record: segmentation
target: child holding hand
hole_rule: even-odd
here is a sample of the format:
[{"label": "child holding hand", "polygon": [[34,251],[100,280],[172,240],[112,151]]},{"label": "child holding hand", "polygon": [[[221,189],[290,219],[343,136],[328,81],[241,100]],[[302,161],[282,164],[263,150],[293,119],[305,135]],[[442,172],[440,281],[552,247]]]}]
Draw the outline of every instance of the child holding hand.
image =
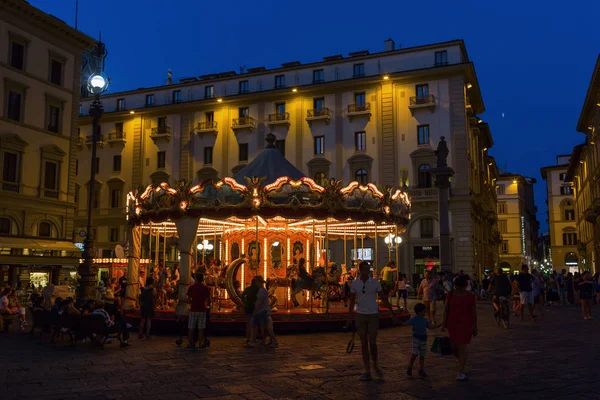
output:
[{"label": "child holding hand", "polygon": [[412,353],[407,370],[407,375],[412,377],[412,371],[415,360],[419,355],[419,375],[424,378],[428,376],[427,375],[424,370],[424,362],[427,349],[427,329],[438,329],[442,324],[433,324],[425,318],[426,306],[421,303],[415,305],[414,310],[416,315],[406,322],[404,325],[412,325],[413,329],[412,340]]}]

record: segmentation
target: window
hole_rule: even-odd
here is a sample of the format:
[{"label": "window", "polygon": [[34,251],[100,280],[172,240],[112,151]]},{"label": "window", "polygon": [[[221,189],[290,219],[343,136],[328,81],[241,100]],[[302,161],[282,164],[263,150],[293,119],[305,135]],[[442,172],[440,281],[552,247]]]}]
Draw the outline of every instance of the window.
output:
[{"label": "window", "polygon": [[575,233],[563,233],[563,245],[565,246],[569,246],[576,245],[577,243],[577,234]]},{"label": "window", "polygon": [[566,173],[560,173],[559,176],[560,181],[565,181],[566,177]]},{"label": "window", "polygon": [[361,93],[355,93],[354,98],[355,96],[355,104],[357,107],[358,108],[360,106],[364,106],[366,102],[366,96],[364,92],[359,92]]},{"label": "window", "polygon": [[316,155],[320,155],[324,154],[324,136],[317,136],[315,137],[314,138],[314,154]]},{"label": "window", "polygon": [[11,232],[11,223],[10,219],[6,218],[0,218],[0,234],[10,234]]},{"label": "window", "polygon": [[123,98],[119,98],[121,99],[117,99],[117,111],[122,111],[126,109],[125,104],[125,99]]},{"label": "window", "polygon": [[50,61],[50,75],[49,79],[51,83],[53,83],[57,85],[62,85],[63,77],[63,62],[60,61],[53,58],[51,58]]},{"label": "window", "polygon": [[74,160],[76,161],[75,168],[75,174],[78,175],[79,164],[79,160],[78,159]]},{"label": "window", "polygon": [[277,89],[281,88],[285,88],[285,75],[278,75],[276,76],[275,77],[275,88]]},{"label": "window", "polygon": [[285,139],[281,139],[283,140],[276,140],[275,144],[277,149],[280,151],[283,156],[285,156]]},{"label": "window", "polygon": [[432,238],[434,237],[433,220],[432,218],[422,218],[420,221],[421,234],[421,238]]},{"label": "window", "polygon": [[359,77],[363,77],[365,74],[364,64],[362,63],[358,63],[360,64],[354,64],[353,73],[353,77],[355,78]]},{"label": "window", "polygon": [[507,212],[507,206],[506,202],[502,202],[497,204],[497,213],[500,214],[506,214]]},{"label": "window", "polygon": [[158,133],[167,133],[167,118],[165,117],[160,117],[157,119],[157,123]]},{"label": "window", "polygon": [[573,187],[569,185],[570,186],[564,185],[562,187],[561,185],[560,191],[561,195],[573,195]]},{"label": "window", "polygon": [[207,146],[209,147],[204,147],[204,152],[203,150],[204,156],[204,164],[212,164],[213,162],[213,147]]},{"label": "window", "polygon": [[121,155],[117,155],[113,156],[113,171],[115,172],[119,172],[121,171],[122,157]]},{"label": "window", "polygon": [[429,144],[430,142],[430,138],[429,125],[419,125],[418,127],[417,125],[418,137],[418,144],[420,145]]},{"label": "window", "polygon": [[240,143],[238,147],[239,152],[238,155],[238,161],[240,162],[244,162],[248,161],[248,144],[246,143]]},{"label": "window", "polygon": [[17,153],[9,152],[4,151],[3,156],[2,187],[3,191],[4,190],[19,192],[19,185],[20,181],[19,172],[19,156]]},{"label": "window", "polygon": [[119,228],[111,228],[110,231],[110,241],[113,242],[118,242],[119,240]]},{"label": "window", "polygon": [[324,82],[324,71],[323,69],[319,69],[317,70],[313,70],[313,84],[322,83]]},{"label": "window", "polygon": [[500,233],[507,233],[507,221],[505,220],[501,220],[499,221],[498,222],[498,229]]},{"label": "window", "polygon": [[509,251],[508,245],[508,241],[507,240],[503,240],[501,244],[501,251],[503,254],[507,254]]},{"label": "window", "polygon": [[10,66],[17,69],[24,70],[25,64],[25,43],[16,41],[11,41],[10,48]]},{"label": "window", "polygon": [[206,86],[205,87],[205,99],[210,99],[214,97],[214,86],[212,85],[208,85]]},{"label": "window", "polygon": [[565,209],[564,212],[564,220],[567,221],[574,221],[575,219],[575,210],[573,209]]},{"label": "window", "polygon": [[281,116],[285,115],[286,109],[286,104],[284,103],[276,103],[275,106],[275,110],[277,114],[278,117]]},{"label": "window", "polygon": [[95,166],[95,173],[98,174],[100,173],[100,158],[98,157],[96,157]]},{"label": "window", "polygon": [[321,111],[325,106],[325,101],[323,97],[318,97],[320,98],[314,98],[313,101],[313,107],[315,111]]},{"label": "window", "polygon": [[448,64],[447,57],[447,51],[437,51],[439,52],[435,52],[435,66],[441,66],[446,65]]},{"label": "window", "polygon": [[118,133],[123,133],[124,122],[118,122],[116,123],[115,124],[115,131]]},{"label": "window", "polygon": [[111,192],[111,198],[110,200],[111,208],[117,208],[120,206],[121,190],[116,188],[115,189],[111,189],[110,194]]},{"label": "window", "polygon": [[418,171],[418,187],[421,188],[428,188],[432,187],[432,181],[431,177],[430,166],[427,164],[423,164],[419,166]]},{"label": "window", "polygon": [[158,152],[157,153],[157,168],[165,168],[166,160],[166,152],[164,151],[160,151]]},{"label": "window", "polygon": [[7,105],[6,118],[13,121],[22,122],[23,118],[23,112],[22,114],[23,104],[23,94],[16,91],[9,90],[7,97]]},{"label": "window", "polygon": [[58,133],[60,130],[60,108],[54,105],[48,105],[48,111],[47,109],[48,117],[48,124],[47,129],[52,132]]},{"label": "window", "polygon": [[38,227],[38,235],[39,237],[43,237],[50,238],[51,236],[51,227],[50,223],[46,222],[41,222]]},{"label": "window", "polygon": [[208,123],[212,123],[214,120],[214,112],[212,111],[209,111],[205,112],[205,121]]},{"label": "window", "polygon": [[428,84],[422,84],[420,85],[416,85],[416,94],[417,98],[423,98],[428,96],[429,95],[428,88]]},{"label": "window", "polygon": [[98,209],[100,204],[100,199],[101,189],[99,188],[95,188],[94,191],[92,202],[92,208],[94,209]]},{"label": "window", "polygon": [[327,183],[327,179],[325,173],[323,172],[317,172],[314,177],[314,181],[319,185],[323,186]]},{"label": "window", "polygon": [[366,185],[368,182],[368,174],[366,170],[364,169],[358,169],[355,174],[355,180],[361,184],[362,185]]},{"label": "window", "polygon": [[58,198],[58,164],[55,162],[47,161],[45,162],[44,181],[44,193],[45,197]]},{"label": "window", "polygon": [[154,103],[154,95],[152,94],[148,94],[150,95],[146,95],[146,100],[145,105],[148,106],[152,106]]},{"label": "window", "polygon": [[[82,116],[83,114],[83,109],[81,103],[78,108],[78,112],[79,116]],[[79,127],[78,129],[78,134],[79,132]]]},{"label": "window", "polygon": [[181,102],[181,91],[179,90],[174,90],[172,94],[172,103],[177,104]]},{"label": "window", "polygon": [[366,150],[366,132],[362,131],[363,132],[356,132],[355,135],[355,150],[358,151],[362,151]]},{"label": "window", "polygon": [[238,117],[241,118],[245,118],[249,116],[249,108],[247,107],[240,107],[238,111]]},{"label": "window", "polygon": [[239,93],[241,94],[248,93],[249,91],[249,80],[239,81]]},{"label": "window", "polygon": [[505,193],[505,184],[500,184],[496,186],[496,191],[498,195],[504,195]]}]

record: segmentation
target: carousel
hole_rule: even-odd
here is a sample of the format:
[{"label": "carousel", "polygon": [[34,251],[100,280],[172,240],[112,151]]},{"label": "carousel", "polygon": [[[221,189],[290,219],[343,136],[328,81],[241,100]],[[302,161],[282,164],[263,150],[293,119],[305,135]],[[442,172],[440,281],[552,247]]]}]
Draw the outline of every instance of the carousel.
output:
[{"label": "carousel", "polygon": [[[380,189],[371,183],[362,185],[355,181],[343,187],[340,180],[330,179],[322,185],[305,176],[288,161],[274,145],[275,137],[269,133],[265,148],[254,160],[232,177],[193,183],[180,181],[173,187],[166,183],[139,189],[127,195],[127,209],[129,244],[128,283],[124,308],[134,312],[137,307],[142,236],[149,242],[177,238],[177,257],[179,265],[179,279],[176,284],[177,300],[170,317],[183,316],[188,312],[187,290],[194,272],[204,272],[206,284],[212,289],[211,323],[222,321],[244,321],[241,293],[258,274],[265,278],[270,296],[274,323],[288,320],[333,319],[345,320],[347,313],[344,303],[342,285],[354,272],[354,266],[359,260],[374,259],[373,274],[377,276],[379,253],[391,256],[393,252],[379,243],[395,242],[397,256],[398,241],[387,240],[404,233],[410,214],[410,203],[407,193],[397,188]],[[374,247],[366,249],[364,243],[370,240]],[[210,248],[212,263],[204,252]]]}]

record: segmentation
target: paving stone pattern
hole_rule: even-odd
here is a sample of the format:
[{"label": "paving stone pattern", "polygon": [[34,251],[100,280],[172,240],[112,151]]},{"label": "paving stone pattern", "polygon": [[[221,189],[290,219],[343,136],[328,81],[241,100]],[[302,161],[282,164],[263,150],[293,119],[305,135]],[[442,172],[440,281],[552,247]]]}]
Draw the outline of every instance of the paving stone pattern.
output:
[{"label": "paving stone pattern", "polygon": [[[113,343],[102,350],[83,343],[74,348],[65,342],[52,344],[27,334],[7,333],[0,335],[0,399],[164,399],[173,400],[184,399],[257,400],[280,399],[368,399],[372,400],[401,399],[562,399],[600,399],[600,373],[597,366],[600,355],[598,340],[599,320],[584,321],[576,308],[552,308],[537,322],[513,322],[509,331],[497,327],[493,321],[490,303],[479,304],[480,334],[471,345],[468,366],[469,382],[456,382],[456,359],[428,354],[426,362],[427,379],[409,378],[405,373],[410,350],[411,331],[408,326],[382,330],[379,337],[380,363],[385,373],[384,381],[358,382],[358,375],[362,372],[359,344],[351,355],[344,353],[350,333],[329,333],[280,336],[280,347],[274,350],[266,348],[244,349],[241,337],[214,337],[210,351],[191,353],[174,345],[175,337],[156,337],[149,341],[132,340],[133,346],[125,350]],[[600,306],[594,306],[594,311],[600,318]],[[436,333],[432,331],[429,339],[430,345]]]}]

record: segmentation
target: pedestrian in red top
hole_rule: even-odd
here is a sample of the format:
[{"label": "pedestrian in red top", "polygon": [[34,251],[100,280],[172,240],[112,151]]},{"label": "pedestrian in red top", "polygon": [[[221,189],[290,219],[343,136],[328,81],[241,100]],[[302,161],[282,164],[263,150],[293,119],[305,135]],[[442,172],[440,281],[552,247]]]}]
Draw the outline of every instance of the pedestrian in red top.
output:
[{"label": "pedestrian in red top", "polygon": [[191,307],[188,322],[188,330],[189,350],[195,350],[194,332],[197,328],[199,331],[199,341],[200,345],[199,349],[203,350],[209,348],[204,345],[204,330],[206,326],[206,312],[210,302],[210,291],[204,284],[204,275],[200,273],[196,275],[195,284],[189,287],[187,293],[188,298],[191,300]]},{"label": "pedestrian in red top", "polygon": [[468,282],[466,276],[459,276],[454,283],[454,289],[450,294],[447,300],[442,327],[442,331],[448,329],[450,341],[455,354],[459,360],[457,379],[461,381],[466,379],[465,368],[467,357],[467,346],[470,342],[472,337],[477,335],[476,297],[473,293],[466,291]]}]

